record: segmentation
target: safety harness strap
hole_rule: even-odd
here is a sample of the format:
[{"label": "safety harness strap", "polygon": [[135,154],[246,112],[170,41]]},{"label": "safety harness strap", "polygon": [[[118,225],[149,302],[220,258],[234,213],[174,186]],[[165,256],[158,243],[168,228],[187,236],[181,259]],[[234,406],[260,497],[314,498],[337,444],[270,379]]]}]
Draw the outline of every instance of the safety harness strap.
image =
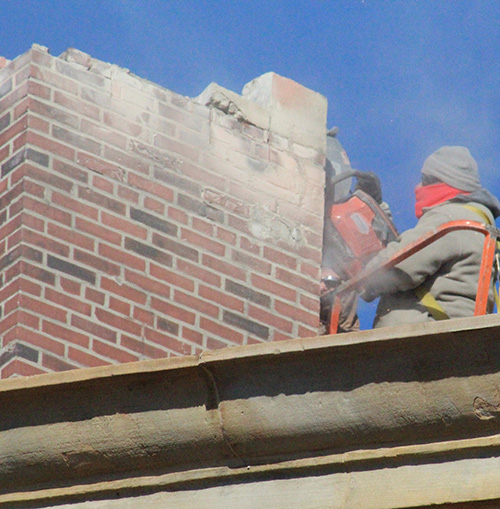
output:
[{"label": "safety harness strap", "polygon": [[[442,320],[450,318],[445,311],[427,289],[423,284],[413,290],[416,295],[431,315],[436,320]],[[487,214],[477,207],[470,205],[463,205],[463,207],[474,212],[482,218],[486,224],[493,224]],[[499,308],[500,298],[495,290],[495,296],[497,307],[497,313]]]},{"label": "safety harness strap", "polygon": [[421,303],[425,306],[428,311],[435,320],[444,320],[450,318],[445,311],[427,289],[424,285],[421,285],[413,290],[418,298],[419,298]]}]

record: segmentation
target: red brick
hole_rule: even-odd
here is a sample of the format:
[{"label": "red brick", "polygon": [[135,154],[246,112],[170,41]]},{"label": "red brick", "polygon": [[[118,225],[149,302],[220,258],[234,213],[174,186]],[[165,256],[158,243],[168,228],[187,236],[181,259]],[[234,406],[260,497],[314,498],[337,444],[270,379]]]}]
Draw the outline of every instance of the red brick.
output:
[{"label": "red brick", "polygon": [[148,309],[144,309],[134,305],[133,314],[133,318],[146,325],[153,326],[155,320],[156,314],[152,312],[152,311]]},{"label": "red brick", "polygon": [[56,158],[53,158],[52,163],[52,168],[56,171],[63,174],[68,177],[83,183],[88,183],[88,171],[82,169],[71,165]]},{"label": "red brick", "polygon": [[137,354],[133,354],[111,345],[94,339],[93,344],[93,351],[98,354],[118,362],[121,363],[131,362],[139,360],[140,358]]},{"label": "red brick", "polygon": [[263,324],[270,325],[271,327],[279,329],[290,334],[292,333],[293,329],[293,321],[287,319],[279,316],[275,313],[269,312],[261,308],[254,305],[250,304],[248,308],[248,317],[252,318]]},{"label": "red brick", "polygon": [[69,363],[46,353],[43,353],[42,358],[42,366],[48,369],[52,372],[59,372],[76,369],[78,366]]},{"label": "red brick", "polygon": [[40,318],[24,310],[20,308],[17,314],[18,318],[18,324],[23,325],[35,330],[39,329]]},{"label": "red brick", "polygon": [[23,204],[25,209],[35,212],[43,216],[48,219],[50,219],[67,226],[71,226],[72,222],[72,217],[70,213],[61,210],[56,208],[51,205],[35,200],[28,196],[23,198]]},{"label": "red brick", "polygon": [[287,300],[292,302],[296,302],[297,294],[296,290],[294,288],[290,288],[276,282],[271,278],[263,277],[257,274],[252,274],[250,279],[252,284],[257,288],[265,291],[272,296],[279,297]]},{"label": "red brick", "polygon": [[10,153],[10,146],[8,145],[6,146],[0,150],[0,162],[2,162],[4,161],[9,157]]},{"label": "red brick", "polygon": [[73,148],[66,145],[45,137],[32,131],[28,131],[26,138],[26,142],[42,149],[48,152],[57,156],[60,156],[66,159],[73,160],[75,159],[75,151]]},{"label": "red brick", "polygon": [[1,374],[0,379],[6,379],[15,376],[30,376],[47,373],[47,371],[38,366],[28,363],[27,361],[21,360],[17,358],[9,363],[1,369],[0,374]]},{"label": "red brick", "polygon": [[176,289],[174,292],[174,302],[192,309],[196,310],[205,315],[207,315],[215,318],[219,316],[219,307],[197,297],[193,295],[186,294]]},{"label": "red brick", "polygon": [[7,111],[8,109],[27,95],[28,87],[27,81],[20,86],[5,96],[3,98],[0,102],[0,111]]},{"label": "red brick", "polygon": [[272,271],[272,266],[269,262],[264,259],[256,257],[238,250],[233,249],[231,255],[231,259],[238,264],[245,265],[251,269],[255,270],[264,274],[270,275]]},{"label": "red brick", "polygon": [[29,97],[25,97],[14,107],[13,114],[13,120],[17,120],[28,112],[30,108],[31,98]]},{"label": "red brick", "polygon": [[147,174],[149,171],[149,164],[138,158],[132,156],[125,152],[123,152],[108,146],[105,146],[104,151],[104,157],[109,160],[119,164],[119,165],[134,171],[139,171]]},{"label": "red brick", "polygon": [[62,289],[69,294],[80,295],[81,291],[81,283],[61,276],[59,282],[60,284]]},{"label": "red brick", "polygon": [[44,294],[46,299],[51,302],[60,306],[77,312],[90,317],[92,308],[89,304],[79,299],[71,297],[68,294],[60,292],[50,288],[46,288]]},{"label": "red brick", "polygon": [[232,245],[232,246],[236,245],[237,237],[237,235],[232,232],[220,227],[216,227],[216,237],[220,240],[224,242],[225,244]]},{"label": "red brick", "polygon": [[52,322],[43,319],[41,330],[50,336],[54,338],[58,338],[70,343],[79,345],[83,347],[88,348],[90,343],[88,335],[80,333],[70,329],[66,326],[55,324]]},{"label": "red brick", "polygon": [[150,197],[145,197],[144,200],[144,207],[155,212],[161,215],[164,215],[165,209],[165,204],[161,202]]},{"label": "red brick", "polygon": [[[42,291],[42,286],[37,283],[21,278],[16,281],[19,286],[19,291],[33,295],[40,298]],[[4,298],[0,298],[0,302],[3,302]]]},{"label": "red brick", "polygon": [[0,321],[0,331],[1,347],[5,347],[7,343],[5,341],[5,333],[11,329],[16,328],[18,323],[18,318],[17,314],[18,314],[17,310],[9,315],[5,314],[5,318]]},{"label": "red brick", "polygon": [[[150,263],[150,276],[155,278],[161,281],[164,281],[170,285],[185,289],[190,292],[194,292],[194,282],[191,278],[187,278],[181,275],[176,271],[172,271],[164,268],[153,263]],[[196,273],[195,279],[200,279]],[[171,295],[169,290],[168,292],[165,296]],[[161,292],[155,292],[161,295]]]},{"label": "red brick", "polygon": [[208,287],[204,285],[200,285],[198,292],[199,296],[211,302],[216,303],[223,307],[238,311],[243,312],[245,303],[244,301],[233,296],[219,291],[213,288]]},{"label": "red brick", "polygon": [[187,355],[191,354],[191,345],[188,344],[166,334],[150,328],[145,328],[145,338],[149,341],[153,342],[178,354]]},{"label": "red brick", "polygon": [[78,152],[76,160],[78,164],[92,171],[100,174],[105,175],[117,180],[123,180],[123,170],[118,166],[98,157],[82,152]]},{"label": "red brick", "polygon": [[91,321],[79,316],[72,315],[71,320],[71,324],[72,326],[89,333],[93,336],[113,342],[117,342],[117,334],[116,332],[96,323],[95,320]]},{"label": "red brick", "polygon": [[16,136],[27,128],[27,116],[23,116],[20,120],[15,123],[10,125],[7,129],[2,131],[0,134],[0,146],[1,146],[13,139]]},{"label": "red brick", "polygon": [[196,230],[209,236],[213,236],[214,234],[214,230],[215,228],[213,223],[207,221],[197,217],[193,217],[192,220],[192,227]]},{"label": "red brick", "polygon": [[103,259],[103,257],[93,255],[85,251],[78,249],[74,249],[73,257],[75,261],[80,262],[87,266],[98,270],[110,276],[116,276],[120,275],[121,271],[120,265],[113,263],[106,259]]},{"label": "red brick", "polygon": [[134,285],[139,287],[143,289],[149,293],[154,293],[160,295],[165,298],[169,297],[171,293],[170,286],[162,283],[147,276],[145,276],[129,270],[125,270],[125,280]]},{"label": "red brick", "polygon": [[318,335],[318,326],[314,327],[305,327],[299,324],[299,328],[298,337],[302,338],[313,337],[317,337]]},{"label": "red brick", "polygon": [[109,309],[111,310],[127,316],[130,316],[131,306],[130,304],[121,300],[111,296],[109,299]]},{"label": "red brick", "polygon": [[128,300],[130,300],[139,304],[144,305],[146,302],[147,297],[145,293],[125,284],[124,283],[120,284],[113,280],[103,276],[101,278],[101,289],[123,297]]},{"label": "red brick", "polygon": [[80,122],[79,117],[67,111],[62,110],[50,104],[40,101],[35,98],[31,98],[30,103],[30,111],[34,112],[42,117],[50,119],[58,123],[78,129]]},{"label": "red brick", "polygon": [[19,304],[21,307],[31,311],[33,311],[46,317],[51,318],[57,321],[66,322],[67,316],[67,312],[64,310],[46,303],[23,294],[19,295]]},{"label": "red brick", "polygon": [[119,186],[118,189],[118,193],[117,193],[119,197],[133,204],[138,204],[140,195],[139,193],[127,187],[123,186]]},{"label": "red brick", "polygon": [[94,236],[98,237],[107,242],[112,244],[121,245],[122,238],[121,234],[115,231],[108,228],[105,228],[97,224],[78,217],[75,217],[75,225],[76,229]]},{"label": "red brick", "polygon": [[96,188],[106,192],[110,194],[113,194],[114,188],[114,182],[110,181],[110,180],[99,175],[94,175],[92,178],[92,186]]},{"label": "red brick", "polygon": [[296,305],[291,305],[278,300],[275,300],[275,310],[280,314],[292,318],[297,322],[301,322],[306,325],[313,327],[319,327],[319,318],[318,314],[306,311],[300,308]]},{"label": "red brick", "polygon": [[206,331],[219,337],[220,338],[224,338],[234,344],[243,344],[244,335],[240,332],[236,331],[232,328],[222,325],[204,317],[200,317],[200,328]]},{"label": "red brick", "polygon": [[64,355],[65,349],[65,345],[58,341],[53,340],[45,335],[23,327],[18,327],[17,338],[29,344],[51,352],[57,355]]},{"label": "red brick", "polygon": [[194,325],[196,318],[196,314],[191,310],[186,309],[181,307],[177,305],[172,302],[166,301],[158,298],[152,297],[151,300],[151,308],[155,310],[172,319],[187,323]]},{"label": "red brick", "polygon": [[69,243],[70,245],[77,246],[91,252],[94,251],[96,241],[86,236],[79,233],[74,230],[67,229],[53,223],[49,223],[47,227],[48,234],[53,236],[59,239]]},{"label": "red brick", "polygon": [[103,115],[103,120],[104,124],[128,135],[132,135],[133,137],[137,137],[143,133],[143,127],[137,124],[131,122],[119,115],[109,111],[105,111]]},{"label": "red brick", "polygon": [[[19,267],[19,272],[26,276],[52,286],[55,284],[55,277],[54,273],[41,267],[32,264],[24,260],[22,260]],[[15,273],[15,267],[14,270]]]},{"label": "red brick", "polygon": [[[264,246],[264,252],[263,250],[264,259],[268,260],[277,264],[282,265],[289,268],[289,269],[296,270],[297,266],[297,258],[289,255],[283,250],[274,249],[268,246]],[[243,244],[243,238],[242,241]]]},{"label": "red brick", "polygon": [[47,251],[61,255],[65,257],[69,257],[69,246],[58,242],[42,234],[33,231],[28,229],[23,229],[22,234],[23,241],[28,244],[36,246],[45,251]]},{"label": "red brick", "polygon": [[100,366],[109,365],[110,362],[84,351],[73,348],[68,348],[68,359],[73,361],[83,367],[96,367]]},{"label": "red brick", "polygon": [[318,293],[318,280],[304,277],[290,272],[290,271],[277,267],[275,273],[277,279],[287,283],[288,284],[314,294]]},{"label": "red brick", "polygon": [[300,271],[303,275],[307,276],[316,281],[320,281],[320,266],[316,264],[311,264],[306,262],[302,262],[300,265]]},{"label": "red brick", "polygon": [[50,131],[50,123],[38,117],[32,115],[28,115],[28,127],[33,130],[39,131],[43,133],[48,134]]},{"label": "red brick", "polygon": [[30,80],[28,83],[28,93],[31,95],[37,96],[43,99],[48,100],[50,99],[52,89],[49,87],[37,82]]},{"label": "red brick", "polygon": [[310,297],[305,295],[301,295],[300,298],[300,305],[305,308],[309,310],[318,314],[319,314],[320,301],[319,296],[319,283],[318,286],[318,293],[317,291],[318,297]]},{"label": "red brick", "polygon": [[[69,96],[61,92],[56,90],[54,93],[54,102],[70,110],[78,113],[95,120],[99,120],[101,111],[99,107],[77,99]],[[82,125],[83,127],[83,120]]]},{"label": "red brick", "polygon": [[[210,350],[214,350],[219,349],[226,348],[229,346],[235,346],[231,343],[227,343],[227,342],[220,341],[210,336],[207,340],[206,348]],[[244,343],[239,343],[242,344]]]},{"label": "red brick", "polygon": [[236,279],[242,280],[246,280],[247,271],[233,265],[225,260],[217,258],[207,254],[204,254],[202,258],[202,265],[209,268],[214,270],[216,272],[228,275]]},{"label": "red brick", "polygon": [[123,347],[138,353],[141,358],[146,358],[150,359],[163,358],[168,357],[169,355],[168,351],[151,345],[145,342],[144,340],[140,341],[136,339],[129,337],[123,334],[120,341],[120,345]]},{"label": "red brick", "polygon": [[107,260],[111,260],[123,266],[127,266],[135,270],[141,271],[145,271],[146,267],[145,260],[128,252],[101,243],[99,246],[98,252],[100,256]]},{"label": "red brick", "polygon": [[125,317],[116,315],[105,310],[101,308],[97,308],[95,311],[95,316],[98,321],[117,329],[140,337],[142,328],[141,325],[134,321]]},{"label": "red brick", "polygon": [[185,326],[182,326],[181,334],[182,338],[187,340],[193,343],[197,344],[201,346],[203,345],[203,334],[198,331]]},{"label": "red brick", "polygon": [[131,172],[128,176],[128,183],[132,186],[144,191],[151,193],[159,197],[168,202],[173,202],[174,198],[174,193],[172,189],[161,184],[157,181],[152,180],[151,178],[143,177]]},{"label": "red brick", "polygon": [[183,224],[187,225],[189,216],[185,212],[174,207],[170,206],[167,211],[167,217],[176,221],[182,224]]},{"label": "red brick", "polygon": [[100,305],[103,305],[105,301],[105,295],[103,292],[87,287],[85,290],[85,298]]}]

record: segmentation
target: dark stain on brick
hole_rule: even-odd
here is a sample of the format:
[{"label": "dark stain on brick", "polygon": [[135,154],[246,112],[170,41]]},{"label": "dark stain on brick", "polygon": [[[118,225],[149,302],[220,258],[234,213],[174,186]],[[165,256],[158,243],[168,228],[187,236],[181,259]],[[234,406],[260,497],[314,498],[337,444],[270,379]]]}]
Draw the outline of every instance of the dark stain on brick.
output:
[{"label": "dark stain on brick", "polygon": [[49,163],[49,158],[47,154],[44,154],[35,150],[31,148],[27,148],[26,156],[26,160],[27,159],[43,166],[48,167]]},{"label": "dark stain on brick", "polygon": [[152,240],[154,245],[166,251],[174,253],[179,256],[197,262],[199,258],[199,253],[197,250],[178,242],[155,233]]},{"label": "dark stain on brick", "polygon": [[202,217],[207,217],[207,218],[219,223],[224,223],[224,212],[206,204],[203,202],[181,194],[179,194],[177,202],[179,206],[192,212],[193,212]]},{"label": "dark stain on brick", "polygon": [[12,359],[16,357],[21,357],[31,362],[37,363],[39,358],[39,352],[36,350],[22,343],[18,342],[14,342],[7,345],[7,346],[0,354],[0,366],[4,365]]},{"label": "dark stain on brick", "polygon": [[186,179],[170,171],[166,171],[159,168],[155,168],[154,173],[155,178],[172,186],[176,187],[194,195],[199,196],[201,192],[201,186],[193,181]]},{"label": "dark stain on brick", "polygon": [[90,188],[82,188],[84,187],[78,189],[78,197],[104,207],[110,210],[119,214],[124,215],[126,210],[125,204],[106,196],[101,194]]},{"label": "dark stain on brick", "polygon": [[179,325],[163,318],[158,318],[157,321],[157,325],[159,329],[166,331],[174,335],[178,335],[179,329]]},{"label": "dark stain on brick", "polygon": [[246,286],[233,281],[228,279],[226,280],[225,289],[229,292],[244,298],[259,305],[264,306],[269,308],[271,304],[271,300],[270,296],[266,295]]},{"label": "dark stain on brick", "polygon": [[1,119],[0,117],[0,131],[4,129],[8,126],[10,125],[10,113],[6,113]]},{"label": "dark stain on brick", "polygon": [[48,257],[48,265],[49,267],[60,271],[93,284],[95,284],[96,278],[96,274],[93,272],[84,268],[67,261],[61,259],[50,255]]},{"label": "dark stain on brick", "polygon": [[149,245],[139,242],[134,239],[130,238],[125,238],[125,248],[145,257],[150,258],[158,262],[168,266],[172,266],[172,256],[164,252]]},{"label": "dark stain on brick", "polygon": [[265,339],[269,339],[269,328],[251,320],[242,316],[236,314],[229,311],[224,311],[223,316],[224,322],[230,325],[235,326],[239,328],[247,331],[255,335],[260,338]]},{"label": "dark stain on brick", "polygon": [[131,208],[130,215],[132,219],[142,223],[155,229],[163,232],[169,235],[176,236],[177,234],[177,226],[165,220],[139,209]]},{"label": "dark stain on brick", "polygon": [[1,166],[1,177],[4,177],[20,164],[25,161],[26,157],[26,151],[27,150],[23,149],[8,160]]}]

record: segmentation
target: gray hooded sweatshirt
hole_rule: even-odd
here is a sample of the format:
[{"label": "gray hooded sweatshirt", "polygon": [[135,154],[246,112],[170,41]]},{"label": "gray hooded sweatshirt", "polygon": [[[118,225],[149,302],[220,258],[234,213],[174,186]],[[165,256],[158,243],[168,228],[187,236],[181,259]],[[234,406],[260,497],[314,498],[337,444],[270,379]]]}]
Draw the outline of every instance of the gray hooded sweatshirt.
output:
[{"label": "gray hooded sweatshirt", "polygon": [[[450,318],[473,316],[474,312],[479,272],[482,258],[484,235],[474,231],[456,231],[447,234],[391,269],[377,274],[363,285],[362,297],[368,301],[381,296],[374,322],[375,328],[430,321],[434,319],[415,293],[415,289],[423,284]],[[451,186],[469,192],[443,203],[426,209],[415,227],[403,233],[397,241],[393,242],[370,262],[369,268],[375,267],[392,257],[398,251],[439,226],[451,221],[466,220],[484,223],[484,217],[463,205],[469,205],[479,210],[489,218],[490,223],[494,225],[494,218],[500,216],[500,201],[480,185],[476,163],[465,147],[444,147],[428,157],[422,169],[422,175],[434,177]],[[490,292],[490,308],[493,301],[493,293]]]}]

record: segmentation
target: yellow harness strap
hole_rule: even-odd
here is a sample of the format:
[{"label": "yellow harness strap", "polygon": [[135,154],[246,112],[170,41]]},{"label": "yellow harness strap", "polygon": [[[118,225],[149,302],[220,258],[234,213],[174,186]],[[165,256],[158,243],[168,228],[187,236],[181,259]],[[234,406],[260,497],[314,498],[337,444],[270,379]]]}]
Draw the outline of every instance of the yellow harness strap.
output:
[{"label": "yellow harness strap", "polygon": [[492,223],[490,219],[487,214],[478,208],[474,206],[470,205],[463,205],[463,207],[479,215],[484,220],[486,224],[492,225]]},{"label": "yellow harness strap", "polygon": [[422,304],[426,307],[428,311],[435,320],[444,320],[450,318],[447,314],[432,295],[425,287],[424,285],[420,285],[420,286],[414,289],[414,292],[419,299]]}]

